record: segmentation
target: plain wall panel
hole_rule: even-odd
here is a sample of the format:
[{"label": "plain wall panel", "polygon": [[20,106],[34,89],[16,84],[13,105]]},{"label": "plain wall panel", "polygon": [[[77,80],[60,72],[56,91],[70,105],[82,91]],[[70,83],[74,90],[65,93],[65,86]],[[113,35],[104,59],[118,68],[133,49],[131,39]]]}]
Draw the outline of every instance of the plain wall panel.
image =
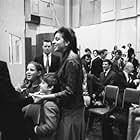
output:
[{"label": "plain wall panel", "polygon": [[132,19],[128,19],[117,21],[116,28],[116,33],[117,39],[116,37],[117,44],[120,48],[122,45],[128,45],[126,44],[131,43],[133,46],[135,50],[136,48],[136,19],[134,18],[130,18]]},{"label": "plain wall panel", "polygon": [[101,0],[101,21],[106,21],[115,19],[115,0]]},{"label": "plain wall panel", "polygon": [[137,0],[137,14],[140,15],[140,0]]},{"label": "plain wall panel", "polygon": [[[11,0],[0,0],[0,40],[1,38],[0,45],[0,60],[2,60],[6,61],[8,65],[11,78],[13,84],[16,85],[18,84],[24,79],[25,75],[25,45],[24,40],[25,42],[24,35],[25,26],[24,7],[24,0],[14,0],[14,2]],[[18,53],[21,53],[20,56],[21,62],[17,63],[10,63],[10,59],[8,58],[12,58],[8,55],[10,55],[10,51],[9,47],[10,41],[11,41],[9,36],[12,36],[12,38],[18,38],[20,41],[21,45],[20,52]],[[17,56],[13,56],[17,59],[19,56],[19,54]],[[18,51],[17,49],[15,52]]]},{"label": "plain wall panel", "polygon": [[117,13],[117,19],[120,19],[132,17],[136,16],[136,0],[117,0],[117,8],[118,6]]},{"label": "plain wall panel", "polygon": [[110,21],[112,22],[104,22],[104,23],[100,25],[100,32],[101,30],[100,39],[100,46],[103,50],[105,47],[108,51],[108,56],[106,57],[110,58],[111,57],[111,53],[110,53],[113,49],[113,48],[116,44],[115,38],[116,40],[115,31],[115,24],[116,26],[115,21]]},{"label": "plain wall panel", "polygon": [[136,53],[137,57],[137,59],[138,57],[140,62],[140,15],[137,19],[137,36],[136,40],[137,38],[137,44],[136,49],[137,55]]}]

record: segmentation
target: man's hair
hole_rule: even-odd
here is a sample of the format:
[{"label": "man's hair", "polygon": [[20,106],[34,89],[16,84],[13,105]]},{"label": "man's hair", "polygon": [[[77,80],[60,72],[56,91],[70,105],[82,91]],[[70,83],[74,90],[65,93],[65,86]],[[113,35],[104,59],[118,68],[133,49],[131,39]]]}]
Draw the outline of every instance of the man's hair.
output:
[{"label": "man's hair", "polygon": [[91,51],[88,47],[87,49],[86,47],[85,52],[90,52],[91,54]]},{"label": "man's hair", "polygon": [[115,51],[115,55],[117,53],[121,56],[122,55],[122,51],[118,49],[118,50]]},{"label": "man's hair", "polygon": [[113,65],[112,64],[111,60],[107,59],[104,59],[103,62],[108,62],[109,65]]},{"label": "man's hair", "polygon": [[87,57],[90,59],[92,59],[90,54],[87,54],[83,55],[81,59],[85,59]]},{"label": "man's hair", "polygon": [[42,45],[44,42],[51,42],[51,43],[53,42],[49,39],[46,39],[42,41]]},{"label": "man's hair", "polygon": [[132,45],[133,44],[129,43],[126,45],[131,47]]},{"label": "man's hair", "polygon": [[94,52],[92,53],[97,52],[97,54],[100,52],[96,49],[92,51]]},{"label": "man's hair", "polygon": [[121,47],[125,49],[127,47],[124,45]]},{"label": "man's hair", "polygon": [[103,49],[98,51],[99,55],[104,54],[107,50],[108,49]]}]

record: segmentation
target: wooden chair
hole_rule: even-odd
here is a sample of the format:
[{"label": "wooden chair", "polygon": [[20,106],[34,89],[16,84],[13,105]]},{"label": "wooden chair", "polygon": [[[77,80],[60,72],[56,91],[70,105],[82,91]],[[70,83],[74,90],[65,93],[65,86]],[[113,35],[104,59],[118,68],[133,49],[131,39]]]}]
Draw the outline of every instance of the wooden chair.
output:
[{"label": "wooden chair", "polygon": [[127,104],[135,104],[139,105],[140,103],[140,91],[136,89],[130,88],[126,88],[124,91],[122,104],[122,108],[124,108],[124,105]]},{"label": "wooden chair", "polygon": [[[105,89],[103,97],[103,102],[102,100],[103,106],[101,107],[97,107],[89,108],[88,110],[89,114],[87,123],[86,132],[87,132],[89,125],[90,119],[92,114],[95,115],[99,116],[101,118],[105,117],[103,116],[110,112],[113,108],[117,106],[119,91],[119,90],[118,86],[108,85],[105,87]],[[110,104],[111,102],[111,106]]]},{"label": "wooden chair", "polygon": [[139,109],[140,101],[140,90],[130,88],[126,88],[124,92],[123,102],[122,106],[123,108],[126,103],[130,103],[132,104],[130,108],[129,109],[128,125],[127,132],[127,140],[133,140],[135,136],[137,127],[136,124],[140,124],[139,120],[140,118],[140,107]]},{"label": "wooden chair", "polygon": [[[131,136],[130,137],[132,130],[132,122],[131,122],[132,120],[129,115],[130,114],[129,111],[131,106],[132,108],[132,106],[137,104],[138,106],[140,102],[140,91],[137,90],[132,88],[127,88],[124,90],[122,102],[122,107],[116,108],[116,109],[113,113],[112,115],[111,113],[111,118],[113,115],[114,120],[114,124],[120,128],[118,129],[123,129],[119,131],[122,132],[124,139],[126,139],[126,137],[130,138]],[[127,121],[129,120],[130,122]]]}]

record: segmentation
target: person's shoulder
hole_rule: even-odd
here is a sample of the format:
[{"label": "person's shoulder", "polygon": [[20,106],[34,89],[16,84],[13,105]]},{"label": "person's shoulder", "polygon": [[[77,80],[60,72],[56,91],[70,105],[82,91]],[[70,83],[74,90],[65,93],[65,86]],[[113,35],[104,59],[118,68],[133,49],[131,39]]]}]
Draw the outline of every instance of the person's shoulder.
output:
[{"label": "person's shoulder", "polygon": [[7,63],[5,61],[1,61],[0,59],[0,67],[2,68],[7,67]]},{"label": "person's shoulder", "polygon": [[54,108],[58,110],[59,109],[58,106],[55,101],[47,101],[44,103],[44,107],[46,108],[50,107],[48,108]]},{"label": "person's shoulder", "polygon": [[111,69],[109,72],[110,73],[114,75],[116,75],[116,72]]},{"label": "person's shoulder", "polygon": [[100,61],[102,59],[100,57],[96,57],[93,61],[94,62]]},{"label": "person's shoulder", "polygon": [[55,58],[60,59],[60,56],[56,54],[52,53],[52,55],[51,56]]},{"label": "person's shoulder", "polygon": [[0,64],[8,64],[4,61],[0,60]]}]

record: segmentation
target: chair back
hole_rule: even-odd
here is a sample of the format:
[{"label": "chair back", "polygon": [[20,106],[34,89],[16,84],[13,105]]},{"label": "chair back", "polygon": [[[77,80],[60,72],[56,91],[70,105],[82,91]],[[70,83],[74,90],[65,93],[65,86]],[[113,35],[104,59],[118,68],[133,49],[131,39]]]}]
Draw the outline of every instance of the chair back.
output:
[{"label": "chair back", "polygon": [[132,103],[135,104],[140,105],[140,90],[135,89],[131,88],[126,88],[124,91],[122,103],[122,108],[123,108],[125,103],[128,104]]},{"label": "chair back", "polygon": [[115,106],[117,106],[118,100],[119,91],[119,87],[117,86],[111,85],[107,85],[105,88],[105,92],[103,98],[103,104],[104,104],[106,99],[107,100],[113,101]]}]

